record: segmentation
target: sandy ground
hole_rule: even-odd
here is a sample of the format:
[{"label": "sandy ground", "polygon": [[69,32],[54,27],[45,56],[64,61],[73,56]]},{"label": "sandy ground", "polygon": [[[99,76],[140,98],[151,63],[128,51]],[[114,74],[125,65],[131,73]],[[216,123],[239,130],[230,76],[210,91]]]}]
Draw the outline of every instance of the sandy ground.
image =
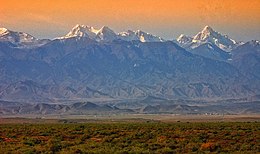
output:
[{"label": "sandy ground", "polygon": [[164,114],[128,114],[130,115],[124,114],[126,115],[33,115],[0,117],[0,124],[11,123],[76,123],[99,122],[150,122],[154,121],[155,122],[260,122],[260,114],[248,115],[186,115]]}]

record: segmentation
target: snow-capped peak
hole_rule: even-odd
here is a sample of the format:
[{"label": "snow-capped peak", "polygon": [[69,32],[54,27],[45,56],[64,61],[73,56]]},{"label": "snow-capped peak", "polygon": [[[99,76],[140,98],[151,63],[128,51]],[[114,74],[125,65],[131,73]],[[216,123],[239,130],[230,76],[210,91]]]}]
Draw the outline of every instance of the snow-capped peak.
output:
[{"label": "snow-capped peak", "polygon": [[205,26],[202,31],[198,33],[198,34],[194,36],[193,40],[195,41],[193,42],[200,41],[205,41],[203,40],[212,39],[209,37],[218,37],[218,35],[221,35],[219,33],[215,31],[209,26]]},{"label": "snow-capped peak", "polygon": [[205,26],[202,30],[201,32],[200,32],[192,38],[191,39],[187,38],[183,35],[178,38],[177,40],[181,46],[190,48],[191,49],[195,48],[201,45],[201,44],[208,43],[208,42],[214,44],[220,48],[225,51],[230,51],[238,45],[238,43],[232,39],[231,39],[226,35],[224,35],[214,30],[209,26]]},{"label": "snow-capped peak", "polygon": [[190,43],[192,41],[192,37],[182,34],[177,38],[177,42],[181,43],[179,44]]},{"label": "snow-capped peak", "polygon": [[103,26],[99,31],[98,29],[98,33],[104,33],[109,32],[110,33],[114,33],[114,31],[107,26]]},{"label": "snow-capped peak", "polygon": [[113,41],[113,40],[117,39],[117,35],[113,30],[106,26],[103,26],[96,34],[96,39],[99,41]]},{"label": "snow-capped peak", "polygon": [[4,35],[9,32],[9,30],[5,28],[0,28],[0,36]]},{"label": "snow-capped peak", "polygon": [[165,40],[160,37],[144,32],[140,30],[132,31],[133,30],[129,30],[126,32],[122,32],[118,34],[119,38],[123,40],[130,41],[138,40],[142,42],[161,42]]},{"label": "snow-capped peak", "polygon": [[215,32],[211,27],[207,25],[207,26],[204,27],[202,31],[204,33],[211,33]]},{"label": "snow-capped peak", "polygon": [[63,38],[79,37],[84,37],[93,38],[91,39],[95,38],[96,34],[98,30],[97,31],[94,27],[82,25],[77,24],[77,25],[73,27],[71,31],[64,37],[60,37]]},{"label": "snow-capped peak", "polygon": [[160,37],[153,35],[149,33],[144,32],[140,30],[136,30],[138,31],[135,31],[135,35],[138,37],[141,42],[163,42],[164,40]]},{"label": "snow-capped peak", "polygon": [[111,41],[116,39],[117,37],[116,33],[108,27],[107,26],[103,26],[101,29],[97,29],[91,26],[80,25],[78,23],[77,25],[72,28],[72,29],[68,34],[63,37],[56,38],[58,39],[64,39],[76,37],[84,37],[89,38],[93,40],[100,41]]},{"label": "snow-capped peak", "polygon": [[123,40],[128,41],[138,40],[142,42],[159,42],[166,41],[160,37],[144,32],[140,30],[136,30],[136,31],[129,30],[125,32],[121,32],[117,34],[111,29],[107,26],[104,26],[100,29],[95,29],[94,27],[82,25],[77,24],[77,25],[73,27],[71,31],[66,35],[62,37],[56,38],[59,39],[65,39],[75,37],[86,37],[99,42],[101,41],[105,41],[107,42],[119,39]]},{"label": "snow-capped peak", "polygon": [[5,28],[0,28],[0,41],[4,41],[13,43],[14,44],[18,46],[16,47],[26,47],[39,46],[44,44],[48,42],[50,40],[40,40],[36,38],[29,34],[22,32],[17,32],[9,30]]},{"label": "snow-capped peak", "polygon": [[39,40],[29,34],[21,32],[16,32],[9,30],[5,28],[0,28],[0,40],[8,41],[14,43],[28,43],[33,42]]}]

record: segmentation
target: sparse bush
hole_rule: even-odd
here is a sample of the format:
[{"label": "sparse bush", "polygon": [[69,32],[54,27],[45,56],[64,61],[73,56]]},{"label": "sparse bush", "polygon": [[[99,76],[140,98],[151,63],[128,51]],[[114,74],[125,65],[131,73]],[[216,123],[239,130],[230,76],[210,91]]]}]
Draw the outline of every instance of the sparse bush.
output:
[{"label": "sparse bush", "polygon": [[151,123],[109,123],[105,124],[99,123],[77,124],[44,124],[16,125],[0,124],[0,153],[79,153],[161,153],[215,153],[260,153],[259,143],[258,143],[260,136],[260,123],[256,122],[252,123],[190,123]]}]

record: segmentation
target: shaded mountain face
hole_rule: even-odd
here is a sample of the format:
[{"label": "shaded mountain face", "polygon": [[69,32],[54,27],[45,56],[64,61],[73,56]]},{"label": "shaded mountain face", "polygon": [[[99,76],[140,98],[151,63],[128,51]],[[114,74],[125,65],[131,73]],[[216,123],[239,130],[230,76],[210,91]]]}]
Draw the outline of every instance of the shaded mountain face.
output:
[{"label": "shaded mountain face", "polygon": [[205,43],[189,51],[195,54],[200,55],[204,57],[209,58],[216,60],[222,61],[226,61],[230,60],[231,56],[231,53],[224,51],[219,48],[215,45],[211,43]]},{"label": "shaded mountain face", "polygon": [[[151,41],[154,36],[140,31],[138,32],[129,31],[123,35],[132,39],[108,39],[114,37],[125,36],[114,33],[108,26],[96,31],[93,27],[78,25],[65,37],[56,39],[42,45],[31,48],[19,48],[11,41],[0,41],[0,100],[27,102],[55,102],[58,100],[82,100],[87,99],[110,100],[121,100],[147,98],[148,96],[163,99],[216,99],[250,97],[259,94],[259,79],[258,74],[243,65],[248,63],[243,60],[252,57],[250,53],[258,53],[259,43],[254,43],[248,47],[242,45],[232,52],[232,61],[226,62],[230,55],[211,43],[205,43],[194,49],[194,52],[187,51],[173,42],[157,40],[158,41]],[[250,62],[249,68],[259,69],[257,56],[254,56],[256,62]],[[142,35],[148,41],[139,41]]]},{"label": "shaded mountain face", "polygon": [[[72,115],[103,115],[128,114],[159,114],[163,113],[170,114],[210,114],[214,115],[233,114],[258,114],[260,105],[258,101],[253,101],[247,102],[243,101],[233,102],[226,103],[226,101],[221,102],[204,104],[204,106],[196,103],[200,101],[193,101],[188,104],[184,102],[179,103],[173,102],[165,104],[164,102],[158,104],[148,105],[142,105],[141,107],[134,109],[124,109],[116,107],[116,106],[97,104],[89,102],[79,102],[68,104],[59,104],[41,103],[35,104],[14,102],[2,101],[0,99],[0,116],[21,116],[32,115],[43,116],[51,115],[56,117],[61,116],[62,118],[66,117],[70,117]],[[133,104],[134,102],[130,103]]]},{"label": "shaded mountain face", "polygon": [[232,61],[229,62],[233,65],[243,73],[250,77],[254,77],[260,79],[260,45],[259,41],[255,40],[254,40],[237,47],[236,49],[232,50]]},{"label": "shaded mountain face", "polygon": [[135,113],[131,110],[128,110],[120,109],[107,105],[100,105],[89,102],[78,102],[70,104],[71,105],[65,104],[58,104],[38,103],[39,104],[22,103],[14,102],[0,101],[0,107],[1,105],[0,111],[0,115],[30,115],[34,114],[41,115],[81,115],[92,114],[90,115],[96,114],[100,115],[105,114],[105,115],[110,114]]},{"label": "shaded mountain face", "polygon": [[[126,41],[118,40],[111,42],[97,42],[87,37],[78,38],[78,37],[59,40],[54,40],[40,47],[28,50],[12,50],[12,47],[6,48],[5,53],[8,49],[8,58],[4,57],[0,62],[1,68],[1,80],[2,84],[0,96],[2,100],[9,100],[23,98],[20,100],[41,101],[50,101],[56,99],[82,99],[86,98],[121,99],[136,99],[151,96],[168,99],[184,98],[188,99],[203,98],[221,98],[244,97],[259,93],[258,87],[251,88],[250,82],[247,81],[247,77],[242,74],[234,67],[227,63],[209,59],[191,53],[172,42],[149,42],[143,43],[139,41]],[[12,56],[17,52],[23,52],[21,57]]]}]

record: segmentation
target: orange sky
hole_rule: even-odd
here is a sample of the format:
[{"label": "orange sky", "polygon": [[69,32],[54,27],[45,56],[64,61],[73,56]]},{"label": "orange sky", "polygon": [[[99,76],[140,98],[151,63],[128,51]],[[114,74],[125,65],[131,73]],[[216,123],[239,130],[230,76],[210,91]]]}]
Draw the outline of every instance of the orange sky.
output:
[{"label": "orange sky", "polygon": [[73,26],[79,23],[92,26],[99,28],[103,25],[107,25],[117,32],[129,29],[140,29],[163,37],[168,39],[172,39],[183,33],[193,35],[202,29],[205,25],[209,25],[218,31],[229,35],[238,40],[260,39],[260,0],[20,0],[0,0],[1,7],[0,10],[0,27],[4,27],[15,30],[24,31],[41,38],[50,38],[66,34]]}]

